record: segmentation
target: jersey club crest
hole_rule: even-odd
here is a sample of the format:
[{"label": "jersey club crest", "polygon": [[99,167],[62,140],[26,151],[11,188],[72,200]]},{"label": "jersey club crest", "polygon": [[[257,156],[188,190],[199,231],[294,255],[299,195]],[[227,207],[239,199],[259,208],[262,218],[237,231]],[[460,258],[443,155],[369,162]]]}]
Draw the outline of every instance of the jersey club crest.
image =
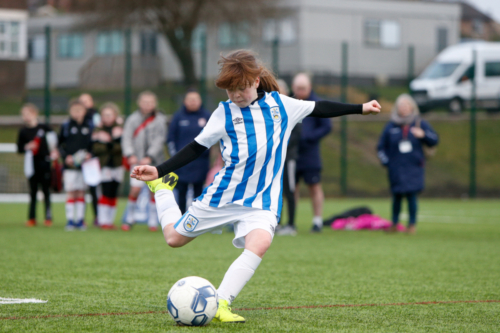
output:
[{"label": "jersey club crest", "polygon": [[275,122],[280,122],[281,120],[281,115],[279,109],[279,107],[273,107],[269,110],[271,110],[271,114],[274,121]]}]

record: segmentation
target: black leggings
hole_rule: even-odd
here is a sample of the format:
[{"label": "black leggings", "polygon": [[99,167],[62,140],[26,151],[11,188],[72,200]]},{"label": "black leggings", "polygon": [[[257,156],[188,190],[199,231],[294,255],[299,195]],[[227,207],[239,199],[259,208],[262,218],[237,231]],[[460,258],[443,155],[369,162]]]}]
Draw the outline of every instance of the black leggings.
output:
[{"label": "black leggings", "polygon": [[89,186],[89,191],[91,195],[92,199],[92,203],[91,203],[94,215],[94,218],[97,218],[97,206],[98,202],[97,191],[97,186]]},{"label": "black leggings", "polygon": [[[178,182],[176,186],[176,188],[178,191],[179,196],[178,197],[178,204],[182,214],[184,214],[186,210],[187,196],[188,189],[190,183],[180,182]],[[202,194],[204,182],[199,182],[201,183],[191,183],[193,185],[194,195],[193,199],[196,198]]]},{"label": "black leggings", "polygon": [[288,217],[288,226],[294,226],[295,220],[296,203],[295,200],[295,188],[296,160],[286,160],[284,167],[283,182],[283,196],[287,199]]},{"label": "black leggings", "polygon": [[28,180],[30,191],[30,201],[28,217],[30,219],[36,219],[36,207],[37,199],[36,197],[39,185],[40,183],[44,195],[45,211],[45,217],[47,221],[52,219],[51,211],[50,190],[51,179],[50,164],[45,165],[45,162],[43,166],[35,165],[35,174],[30,178]]},{"label": "black leggings", "polygon": [[417,216],[417,192],[410,192],[406,193],[393,193],[392,219],[393,225],[397,225],[399,222],[399,216],[401,209],[401,205],[403,197],[406,196],[408,201],[409,219],[409,225],[415,225]]},{"label": "black leggings", "polygon": [[118,190],[120,183],[115,181],[110,181],[112,182],[105,182],[101,183],[101,187],[102,195],[108,198],[116,198],[118,193]]}]

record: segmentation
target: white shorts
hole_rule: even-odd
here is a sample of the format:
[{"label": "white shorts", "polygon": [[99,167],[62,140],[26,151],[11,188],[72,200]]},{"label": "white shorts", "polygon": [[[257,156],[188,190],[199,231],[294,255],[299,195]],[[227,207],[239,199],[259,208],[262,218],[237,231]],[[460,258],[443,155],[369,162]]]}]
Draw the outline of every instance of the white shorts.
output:
[{"label": "white shorts", "polygon": [[101,182],[108,182],[115,181],[119,183],[123,182],[124,172],[124,168],[120,166],[121,167],[103,167],[101,170]]},{"label": "white shorts", "polygon": [[273,238],[277,224],[277,217],[270,211],[230,204],[220,207],[211,207],[197,200],[174,226],[175,229],[178,233],[187,237],[196,237],[208,232],[216,233],[220,233],[226,224],[234,223],[234,228],[235,236],[233,240],[233,245],[237,248],[244,248],[245,244],[245,236],[253,230],[258,229],[262,229],[268,231]]},{"label": "white shorts", "polygon": [[81,170],[65,169],[63,172],[63,178],[64,188],[65,192],[80,191],[78,190],[84,191],[87,189],[87,185],[85,183],[83,178],[83,174]]}]

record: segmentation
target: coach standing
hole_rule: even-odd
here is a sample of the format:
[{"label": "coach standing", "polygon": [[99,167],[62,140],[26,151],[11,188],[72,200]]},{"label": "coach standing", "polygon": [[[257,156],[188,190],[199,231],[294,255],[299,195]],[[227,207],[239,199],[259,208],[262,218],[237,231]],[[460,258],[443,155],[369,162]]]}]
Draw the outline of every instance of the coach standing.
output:
[{"label": "coach standing", "polygon": [[[322,217],[324,197],[321,181],[321,171],[322,167],[319,144],[321,139],[327,135],[332,130],[331,120],[328,118],[322,118],[308,117],[303,120],[302,125],[301,137],[299,145],[299,154],[297,162],[296,183],[298,185],[301,177],[308,186],[312,201],[314,217],[311,232],[321,232],[323,221]],[[312,90],[312,86],[310,78],[304,73],[300,73],[295,76],[292,85],[293,97],[297,99],[313,101],[318,101],[319,99]],[[296,190],[297,196],[299,190],[297,186]]]},{"label": "coach standing", "polygon": [[418,106],[410,95],[402,94],[396,101],[391,116],[391,120],[386,126],[380,138],[377,149],[379,158],[382,164],[387,167],[392,195],[392,223],[391,232],[397,231],[402,200],[404,196],[408,199],[409,219],[408,233],[414,234],[417,216],[417,194],[424,189],[424,171],[425,161],[424,146],[432,147],[438,144],[438,136],[427,122],[419,118]]},{"label": "coach standing", "polygon": [[[198,92],[191,90],[185,96],[182,107],[176,112],[170,125],[168,133],[167,142],[170,156],[174,155],[185,146],[193,141],[205,127],[210,115],[203,107],[201,97]],[[184,167],[180,168],[176,172],[179,178],[176,188],[178,192],[178,200],[179,208],[183,214],[186,210],[188,189],[192,186],[193,192],[193,198],[200,196],[203,190],[203,186],[209,169],[209,152],[207,149],[201,156]]]}]

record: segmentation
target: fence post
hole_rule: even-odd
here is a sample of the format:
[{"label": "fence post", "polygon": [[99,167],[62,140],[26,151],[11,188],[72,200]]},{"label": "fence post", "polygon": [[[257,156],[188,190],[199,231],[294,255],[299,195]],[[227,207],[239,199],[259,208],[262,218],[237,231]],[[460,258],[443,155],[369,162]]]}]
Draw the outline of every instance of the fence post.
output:
[{"label": "fence post", "polygon": [[131,94],[132,96],[131,87],[132,66],[131,47],[131,29],[129,28],[125,30],[125,76],[124,99],[124,110],[125,116],[130,115],[131,109]]},{"label": "fence post", "polygon": [[477,57],[477,50],[474,48],[473,53],[474,78],[472,81],[471,101],[470,122],[470,172],[469,195],[470,198],[476,198],[476,91],[477,69],[476,63]]},{"label": "fence post", "polygon": [[207,71],[207,58],[208,54],[207,49],[207,35],[206,30],[202,33],[201,40],[201,66],[200,89],[200,94],[205,107],[207,106],[207,89],[206,85]]},{"label": "fence post", "polygon": [[408,50],[408,90],[410,87],[410,82],[414,79],[415,67],[415,50],[413,45],[409,45]]},{"label": "fence post", "polygon": [[51,93],[50,89],[51,75],[51,29],[50,25],[46,25],[45,28],[45,73],[44,96],[44,104],[45,120],[48,125],[50,123],[51,103]]},{"label": "fence post", "polygon": [[[347,119],[345,116],[341,118],[341,150],[340,163],[341,161],[340,170],[340,176],[341,194],[346,196],[347,192]],[[348,74],[348,43],[343,41],[342,46],[342,62],[341,85],[341,101],[346,104],[347,101]]]},{"label": "fence post", "polygon": [[279,38],[280,37],[276,36],[272,43],[272,65],[273,71],[276,76],[279,76]]}]

